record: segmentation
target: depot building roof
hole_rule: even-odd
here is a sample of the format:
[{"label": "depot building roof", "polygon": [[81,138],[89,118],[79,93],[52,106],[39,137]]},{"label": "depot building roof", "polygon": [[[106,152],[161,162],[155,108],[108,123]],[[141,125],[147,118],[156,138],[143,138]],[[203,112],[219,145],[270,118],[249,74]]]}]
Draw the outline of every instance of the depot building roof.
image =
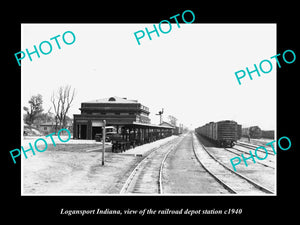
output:
[{"label": "depot building roof", "polygon": [[115,103],[120,104],[124,103],[122,104],[127,104],[138,103],[138,101],[136,100],[132,100],[126,99],[128,98],[113,96],[115,97],[110,97],[106,98],[98,99],[86,102],[83,103],[109,103],[113,104]]}]

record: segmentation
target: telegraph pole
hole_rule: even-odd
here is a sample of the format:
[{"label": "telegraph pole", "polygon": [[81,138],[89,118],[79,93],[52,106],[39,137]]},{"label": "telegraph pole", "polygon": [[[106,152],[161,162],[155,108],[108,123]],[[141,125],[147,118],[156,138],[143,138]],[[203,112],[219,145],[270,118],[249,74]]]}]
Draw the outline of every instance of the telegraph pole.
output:
[{"label": "telegraph pole", "polygon": [[102,166],[104,166],[105,156],[105,147],[106,131],[105,129],[106,125],[106,120],[103,120],[102,133],[102,142],[103,146],[102,153]]},{"label": "telegraph pole", "polygon": [[164,111],[163,107],[162,110],[157,113],[159,114],[155,114],[160,116],[160,125],[162,122],[162,115]]}]

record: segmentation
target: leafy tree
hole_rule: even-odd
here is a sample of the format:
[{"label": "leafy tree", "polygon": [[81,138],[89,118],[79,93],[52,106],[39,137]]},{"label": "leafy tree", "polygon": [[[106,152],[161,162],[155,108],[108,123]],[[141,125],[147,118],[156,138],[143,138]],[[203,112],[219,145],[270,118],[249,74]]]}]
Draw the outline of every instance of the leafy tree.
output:
[{"label": "leafy tree", "polygon": [[39,95],[32,96],[28,102],[29,104],[29,108],[27,107],[23,107],[23,109],[27,112],[27,116],[25,116],[25,122],[29,124],[30,125],[32,125],[34,121],[39,115],[43,110],[42,106],[43,102],[42,95],[38,94]]},{"label": "leafy tree", "polygon": [[37,115],[35,122],[38,121],[39,124],[49,122],[54,122],[55,120],[54,114],[50,112],[51,108],[46,112],[43,112]]}]

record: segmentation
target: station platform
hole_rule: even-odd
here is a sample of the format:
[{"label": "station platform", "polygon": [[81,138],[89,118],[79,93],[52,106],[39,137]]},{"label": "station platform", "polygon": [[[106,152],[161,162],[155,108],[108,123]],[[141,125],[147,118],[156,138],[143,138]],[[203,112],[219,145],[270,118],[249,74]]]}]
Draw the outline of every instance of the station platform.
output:
[{"label": "station platform", "polygon": [[142,157],[143,156],[149,152],[153,149],[158,147],[174,139],[178,138],[178,136],[174,135],[172,135],[172,136],[158,140],[154,142],[149,143],[139,146],[136,147],[125,151],[126,152],[118,153],[124,155],[138,156]]}]

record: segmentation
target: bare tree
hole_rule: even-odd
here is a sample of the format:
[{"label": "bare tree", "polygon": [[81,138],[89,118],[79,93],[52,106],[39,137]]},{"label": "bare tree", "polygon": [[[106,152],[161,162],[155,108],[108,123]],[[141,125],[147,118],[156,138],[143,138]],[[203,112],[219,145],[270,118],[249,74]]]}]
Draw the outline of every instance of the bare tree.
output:
[{"label": "bare tree", "polygon": [[40,124],[44,122],[44,123],[47,122],[45,123],[49,122],[53,122],[54,120],[54,116],[52,112],[51,114],[51,107],[50,107],[47,112],[42,113],[38,114],[38,115],[36,119],[38,122]]},{"label": "bare tree", "polygon": [[57,132],[58,128],[66,128],[67,122],[66,117],[68,112],[70,108],[75,95],[75,90],[74,88],[71,94],[71,85],[67,85],[63,87],[59,87],[59,88],[56,94],[52,93],[51,100],[51,101],[53,105],[55,117],[55,132]]},{"label": "bare tree", "polygon": [[177,125],[177,118],[173,117],[175,116],[169,115],[168,117],[169,123],[176,127]]}]

